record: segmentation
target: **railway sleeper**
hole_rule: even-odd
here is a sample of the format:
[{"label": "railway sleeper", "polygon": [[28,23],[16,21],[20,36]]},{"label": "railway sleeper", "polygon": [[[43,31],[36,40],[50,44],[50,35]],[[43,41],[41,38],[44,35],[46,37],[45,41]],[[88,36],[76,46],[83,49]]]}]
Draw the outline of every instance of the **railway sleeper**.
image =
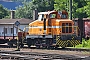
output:
[{"label": "railway sleeper", "polygon": [[2,56],[0,56],[0,59],[10,59],[10,57]]},{"label": "railway sleeper", "polygon": [[3,59],[19,59],[19,57],[11,56],[1,56],[0,58]]}]

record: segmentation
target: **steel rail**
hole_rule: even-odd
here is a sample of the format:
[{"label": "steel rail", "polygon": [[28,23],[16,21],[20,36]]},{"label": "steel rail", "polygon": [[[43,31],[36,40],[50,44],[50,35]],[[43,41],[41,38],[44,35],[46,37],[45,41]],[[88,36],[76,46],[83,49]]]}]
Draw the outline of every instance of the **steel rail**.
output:
[{"label": "steel rail", "polygon": [[0,51],[0,57],[1,59],[5,58],[10,59],[20,59],[18,60],[22,59],[26,59],[27,57],[27,60],[30,59],[35,59],[33,60],[37,59],[42,60],[48,60],[58,59],[62,60],[60,59],[67,60],[79,60],[86,59],[90,59],[90,56],[79,56],[69,55],[55,54],[42,53],[34,52],[28,52],[14,51]]}]

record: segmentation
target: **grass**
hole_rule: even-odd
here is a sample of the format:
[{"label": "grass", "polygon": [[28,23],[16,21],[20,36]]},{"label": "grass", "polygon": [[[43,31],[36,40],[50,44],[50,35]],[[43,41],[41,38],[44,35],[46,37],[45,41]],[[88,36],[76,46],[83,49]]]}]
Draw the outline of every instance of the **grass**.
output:
[{"label": "grass", "polygon": [[86,48],[90,49],[90,39],[88,40],[82,39],[82,44],[76,45],[75,48]]}]

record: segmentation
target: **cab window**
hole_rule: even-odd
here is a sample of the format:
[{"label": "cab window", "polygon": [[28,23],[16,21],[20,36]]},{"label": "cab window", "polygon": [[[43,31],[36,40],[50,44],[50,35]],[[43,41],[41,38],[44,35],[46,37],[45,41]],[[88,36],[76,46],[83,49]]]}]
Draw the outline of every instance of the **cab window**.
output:
[{"label": "cab window", "polygon": [[67,18],[66,14],[62,14],[61,17],[62,19],[66,19]]},{"label": "cab window", "polygon": [[38,20],[41,20],[39,21],[43,20],[44,16],[43,14],[38,16]]},{"label": "cab window", "polygon": [[50,14],[50,18],[56,18],[56,14]]}]

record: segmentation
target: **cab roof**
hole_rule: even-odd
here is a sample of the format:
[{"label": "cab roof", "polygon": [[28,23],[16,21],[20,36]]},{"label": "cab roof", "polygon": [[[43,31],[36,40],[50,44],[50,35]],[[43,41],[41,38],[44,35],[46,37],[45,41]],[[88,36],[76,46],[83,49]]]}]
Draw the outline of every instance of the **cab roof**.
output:
[{"label": "cab roof", "polygon": [[57,11],[49,11],[47,12],[42,12],[38,13],[38,15],[43,14],[48,14],[48,15]]}]

